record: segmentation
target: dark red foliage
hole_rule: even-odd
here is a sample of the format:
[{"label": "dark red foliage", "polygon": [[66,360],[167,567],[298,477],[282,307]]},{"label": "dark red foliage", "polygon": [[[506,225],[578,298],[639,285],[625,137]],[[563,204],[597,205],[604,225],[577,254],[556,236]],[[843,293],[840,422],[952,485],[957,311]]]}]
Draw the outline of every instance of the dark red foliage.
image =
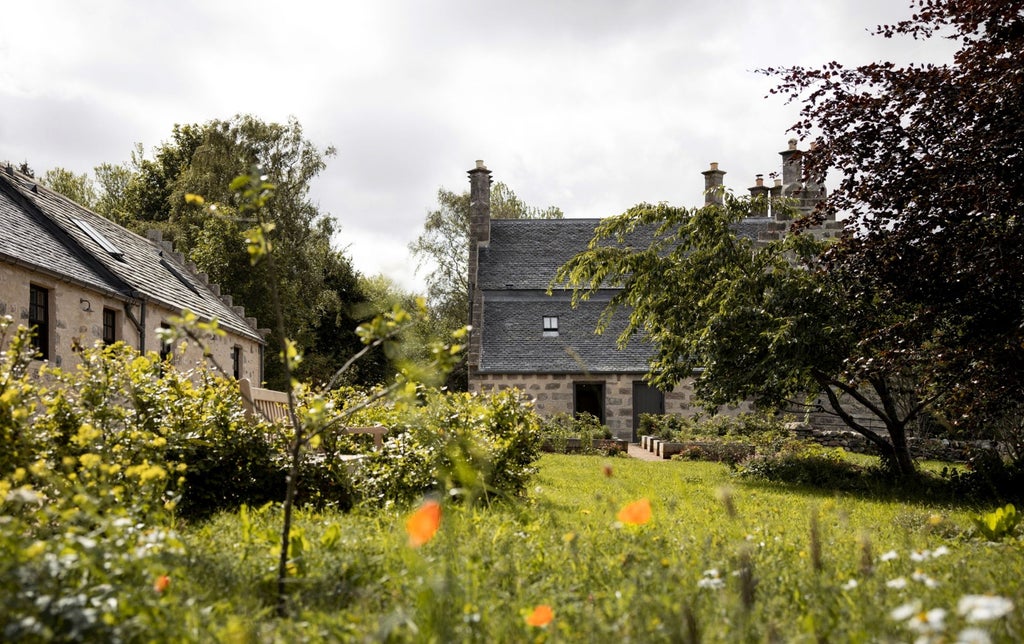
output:
[{"label": "dark red foliage", "polygon": [[875,29],[878,37],[948,38],[958,45],[953,60],[945,64],[914,64],[902,67],[883,62],[848,69],[835,61],[816,69],[794,67],[762,70],[781,79],[774,92],[802,102],[801,119],[792,129],[798,136],[815,140],[815,148],[804,157],[807,178],[842,177],[822,209],[849,218],[848,234],[830,256],[830,266],[849,283],[853,294],[905,312],[898,324],[879,329],[873,338],[883,357],[925,365],[925,379],[942,397],[953,419],[976,419],[1007,403],[1024,400],[1024,3],[1020,0],[916,0],[911,19]]}]

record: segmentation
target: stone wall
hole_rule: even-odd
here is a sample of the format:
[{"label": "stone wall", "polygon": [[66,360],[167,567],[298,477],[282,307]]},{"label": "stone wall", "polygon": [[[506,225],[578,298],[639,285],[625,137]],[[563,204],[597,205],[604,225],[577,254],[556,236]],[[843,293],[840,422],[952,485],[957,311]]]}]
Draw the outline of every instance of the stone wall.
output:
[{"label": "stone wall", "polygon": [[[998,450],[998,444],[993,441],[967,441],[910,436],[907,439],[910,452],[915,459],[938,460],[950,462],[966,462],[972,453],[981,450]],[[793,423],[790,427],[798,437],[811,440],[826,447],[837,447],[853,452],[874,455],[878,454],[876,447],[862,435],[849,429],[823,429],[803,423]]]},{"label": "stone wall", "polygon": [[[574,383],[604,383],[605,423],[616,439],[633,440],[633,383],[642,381],[642,374],[476,374],[470,379],[471,390],[476,392],[497,391],[517,387],[530,397],[541,416],[548,417],[561,413],[572,414],[574,410]],[[687,380],[665,395],[665,413],[690,416],[699,412],[700,408],[696,405],[691,380]],[[728,411],[733,414],[750,408],[745,405]]]},{"label": "stone wall", "polygon": [[[140,332],[126,314],[124,301],[99,292],[86,289],[76,284],[28,270],[16,265],[0,264],[3,275],[0,285],[0,315],[11,315],[16,326],[29,326],[29,290],[32,285],[47,289],[49,293],[50,334],[49,351],[51,364],[65,369],[74,367],[79,361],[73,345],[88,346],[103,338],[103,310],[109,309],[115,312],[115,337],[136,348],[140,347]],[[260,345],[252,340],[229,332],[224,337],[207,337],[213,357],[227,370],[232,369],[232,347],[240,346],[242,359],[242,375],[258,383],[260,376]],[[144,341],[148,351],[159,351],[160,345],[156,332],[161,323],[180,313],[151,303],[147,305]],[[197,346],[189,346],[183,354],[176,355],[175,362],[180,368],[187,369],[203,361],[202,351]],[[140,320],[140,307],[136,305],[131,308],[136,320]]]}]

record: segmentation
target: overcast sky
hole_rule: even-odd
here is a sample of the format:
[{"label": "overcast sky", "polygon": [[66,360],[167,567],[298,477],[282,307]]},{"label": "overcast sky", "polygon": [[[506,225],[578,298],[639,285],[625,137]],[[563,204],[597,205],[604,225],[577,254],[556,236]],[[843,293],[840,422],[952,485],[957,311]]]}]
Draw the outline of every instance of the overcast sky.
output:
[{"label": "overcast sky", "polygon": [[251,1],[34,0],[5,4],[0,15],[0,160],[29,163],[38,173],[59,166],[84,174],[102,162],[124,163],[136,142],[149,151],[168,138],[175,123],[198,123],[246,112],[269,122],[297,118],[309,139],[320,147],[335,146],[338,152],[313,186],[313,197],[341,228],[337,241],[364,275],[385,274],[406,288],[420,288],[423,281],[407,251],[442,186],[458,192],[469,188],[466,173],[479,158],[530,206],[559,206],[569,218],[614,215],[641,201],[696,205],[702,202],[703,172],[713,160],[726,172],[726,185],[740,192],[753,184],[755,174],[776,171],[798,108],[766,93],[775,83],[753,71],[762,67],[929,58],[928,45],[869,36],[868,28],[909,14],[902,0],[751,1],[641,0],[475,0]]}]

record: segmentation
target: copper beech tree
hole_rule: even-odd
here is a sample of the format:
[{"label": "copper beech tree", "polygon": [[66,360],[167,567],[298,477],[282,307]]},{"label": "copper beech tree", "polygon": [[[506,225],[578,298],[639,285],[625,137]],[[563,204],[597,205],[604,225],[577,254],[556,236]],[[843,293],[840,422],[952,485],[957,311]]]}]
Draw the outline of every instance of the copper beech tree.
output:
[{"label": "copper beech tree", "polygon": [[870,299],[905,314],[861,341],[875,345],[872,364],[850,364],[853,369],[878,369],[887,364],[918,362],[925,383],[939,400],[948,420],[973,435],[1010,415],[1020,427],[1024,382],[1024,156],[1024,2],[1017,0],[916,0],[909,19],[875,28],[876,37],[949,40],[956,50],[949,63],[897,65],[881,62],[851,68],[834,61],[819,68],[795,67],[763,70],[781,81],[774,92],[802,102],[801,119],[792,130],[817,144],[804,160],[807,178],[841,177],[821,210],[848,216],[847,234],[826,258],[831,270],[843,273],[855,299]]}]

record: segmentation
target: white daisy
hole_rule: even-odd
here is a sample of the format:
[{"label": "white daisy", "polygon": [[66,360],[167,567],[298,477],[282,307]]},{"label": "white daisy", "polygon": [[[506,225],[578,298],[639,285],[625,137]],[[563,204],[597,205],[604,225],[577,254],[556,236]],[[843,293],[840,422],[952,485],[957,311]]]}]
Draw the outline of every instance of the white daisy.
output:
[{"label": "white daisy", "polygon": [[1000,596],[984,595],[965,595],[958,601],[958,613],[966,618],[968,622],[974,623],[991,621],[1004,616],[1011,612],[1014,606],[1011,600]]}]

